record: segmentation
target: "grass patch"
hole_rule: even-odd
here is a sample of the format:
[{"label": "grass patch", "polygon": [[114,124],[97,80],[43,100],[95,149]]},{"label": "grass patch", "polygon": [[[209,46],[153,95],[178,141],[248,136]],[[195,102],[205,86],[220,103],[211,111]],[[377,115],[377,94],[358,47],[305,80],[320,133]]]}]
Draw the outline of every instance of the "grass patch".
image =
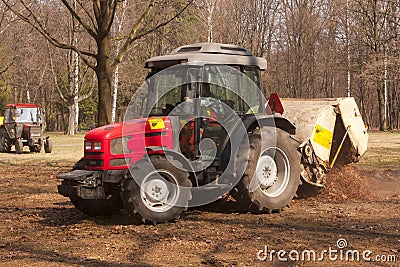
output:
[{"label": "grass patch", "polygon": [[[12,153],[0,153],[0,164],[3,166],[26,166],[33,168],[40,166],[40,168],[49,169],[56,167],[70,168],[73,164],[83,156],[83,146],[84,132],[74,136],[65,135],[62,133],[57,133],[50,132],[43,135],[51,137],[53,144],[53,152],[49,154],[43,152],[39,153],[30,153],[28,147],[24,147],[24,154],[15,154],[14,149]],[[395,170],[400,168],[400,131],[387,132],[369,131],[369,137],[368,150],[356,165],[360,168],[366,170],[379,169],[384,170],[391,169]]]},{"label": "grass patch", "polygon": [[386,132],[371,131],[369,134],[368,150],[361,159],[356,165],[360,168],[366,170],[371,170],[375,169],[380,170],[385,170],[389,169],[396,170],[400,169],[400,131]]},{"label": "grass patch", "polygon": [[24,166],[29,168],[33,168],[39,166],[42,168],[51,167],[70,167],[83,156],[83,144],[84,134],[79,134],[75,136],[64,135],[63,133],[55,133],[52,132],[48,133],[44,133],[44,137],[49,136],[52,141],[53,147],[52,153],[44,153],[44,149],[39,153],[30,153],[28,147],[24,147],[24,151],[23,154],[15,154],[15,148],[13,147],[11,153],[0,153],[0,164],[3,166]]}]

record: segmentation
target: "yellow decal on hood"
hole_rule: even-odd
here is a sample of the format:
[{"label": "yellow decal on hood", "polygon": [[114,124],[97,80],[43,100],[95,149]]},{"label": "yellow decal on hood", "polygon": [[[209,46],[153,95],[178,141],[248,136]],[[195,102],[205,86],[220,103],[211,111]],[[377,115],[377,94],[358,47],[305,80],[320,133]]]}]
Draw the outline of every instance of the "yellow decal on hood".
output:
[{"label": "yellow decal on hood", "polygon": [[152,130],[163,129],[165,128],[164,120],[161,118],[158,118],[154,119],[150,119],[148,120],[150,125],[150,129]]}]

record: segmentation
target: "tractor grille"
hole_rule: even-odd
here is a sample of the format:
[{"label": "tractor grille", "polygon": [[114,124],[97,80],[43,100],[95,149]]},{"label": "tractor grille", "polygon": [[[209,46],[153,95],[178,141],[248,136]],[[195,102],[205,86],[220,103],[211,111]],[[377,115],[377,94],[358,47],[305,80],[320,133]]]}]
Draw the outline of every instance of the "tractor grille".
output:
[{"label": "tractor grille", "polygon": [[30,136],[33,137],[40,137],[41,135],[41,127],[39,126],[34,126],[30,127]]},{"label": "tractor grille", "polygon": [[96,167],[102,167],[104,165],[104,161],[99,159],[85,159],[85,166]]},{"label": "tractor grille", "polygon": [[104,152],[84,152],[84,155],[98,155],[99,156],[104,155]]}]

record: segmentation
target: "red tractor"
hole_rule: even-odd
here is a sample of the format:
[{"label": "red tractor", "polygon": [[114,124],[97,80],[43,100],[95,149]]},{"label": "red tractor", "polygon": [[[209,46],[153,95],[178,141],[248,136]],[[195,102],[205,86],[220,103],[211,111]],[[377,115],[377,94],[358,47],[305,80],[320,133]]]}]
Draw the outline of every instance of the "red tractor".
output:
[{"label": "red tractor", "polygon": [[143,87],[138,90],[129,106],[124,121],[94,129],[86,134],[84,142],[84,158],[77,162],[72,171],[57,176],[61,181],[57,192],[69,198],[77,209],[91,216],[116,214],[123,208],[127,213],[138,215],[143,221],[166,222],[177,218],[190,206],[204,205],[220,198],[229,192],[243,209],[254,211],[278,212],[292,200],[300,183],[301,155],[297,150],[298,144],[289,135],[296,133],[293,124],[279,114],[283,111],[278,97],[271,98],[267,106],[261,90],[261,73],[266,67],[266,59],[255,57],[246,49],[238,46],[221,44],[200,43],[181,47],[169,54],[147,60],[145,67],[149,69],[148,79]]},{"label": "red tractor", "polygon": [[30,152],[40,152],[43,146],[46,153],[51,153],[52,149],[52,143],[49,137],[43,138],[42,136],[43,132],[42,125],[42,108],[36,104],[16,103],[18,104],[7,104],[5,110],[3,122],[0,126],[0,152],[10,152],[13,145],[15,145],[15,150],[17,154],[23,153],[23,147],[28,145]]}]

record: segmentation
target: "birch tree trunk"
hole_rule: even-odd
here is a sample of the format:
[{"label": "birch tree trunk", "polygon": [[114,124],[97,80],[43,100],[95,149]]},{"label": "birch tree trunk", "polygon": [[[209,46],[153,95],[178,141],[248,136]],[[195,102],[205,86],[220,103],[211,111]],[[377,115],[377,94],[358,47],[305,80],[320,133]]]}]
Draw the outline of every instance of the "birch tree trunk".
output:
[{"label": "birch tree trunk", "polygon": [[116,66],[114,73],[114,78],[113,95],[112,112],[112,116],[111,120],[113,124],[116,120],[117,103],[118,93],[119,74],[119,66],[120,65]]},{"label": "birch tree trunk", "polygon": [[[116,120],[117,104],[118,93],[119,73],[119,66],[118,64],[115,68],[113,76],[114,77],[113,92],[112,113],[111,120],[113,124]],[[116,15],[115,19],[117,22],[117,27],[114,26],[114,36],[120,35],[122,27],[125,20],[125,14],[127,3],[127,1],[123,1],[121,18]],[[116,46],[116,52],[118,55],[121,42],[122,41],[118,40]]]},{"label": "birch tree trunk", "polygon": [[207,23],[208,37],[208,41],[209,43],[213,42],[213,15],[216,3],[216,1],[214,0],[208,0],[207,3],[207,9],[208,13],[207,18]]},{"label": "birch tree trunk", "polygon": [[345,30],[346,38],[345,36],[346,40],[347,60],[347,96],[350,97],[351,95],[351,59],[350,40],[350,31],[349,12],[349,0],[346,0],[346,32]]},{"label": "birch tree trunk", "polygon": [[[77,133],[79,121],[79,105],[78,101],[79,89],[79,56],[76,52],[72,52],[73,62],[73,78],[71,84],[70,83],[72,94],[71,92],[70,97],[68,103],[69,116],[68,127],[68,134],[70,135],[74,135]],[[74,41],[77,42],[77,40]]]}]

